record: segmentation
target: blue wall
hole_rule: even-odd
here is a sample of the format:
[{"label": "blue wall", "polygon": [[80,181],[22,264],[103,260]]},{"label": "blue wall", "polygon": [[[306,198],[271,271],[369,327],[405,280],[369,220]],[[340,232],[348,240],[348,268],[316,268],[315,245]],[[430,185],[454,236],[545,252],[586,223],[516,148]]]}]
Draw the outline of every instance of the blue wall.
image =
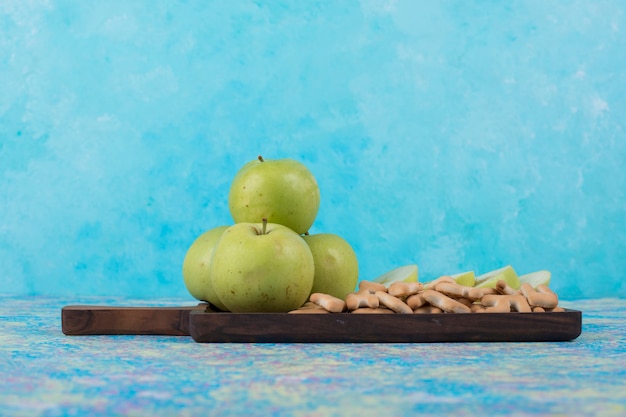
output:
[{"label": "blue wall", "polygon": [[187,296],[179,269],[188,246],[203,230],[231,222],[226,200],[230,181],[240,166],[262,153],[266,158],[292,157],[306,163],[318,179],[323,197],[318,218],[311,232],[336,232],[352,243],[359,257],[361,278],[368,279],[402,264],[418,263],[422,280],[471,269],[481,273],[511,263],[520,274],[546,268],[553,272],[552,285],[563,298],[626,296],[626,171],[626,4],[622,1],[521,1],[517,2],[376,0],[348,1],[39,1],[2,0],[0,10],[0,294],[115,295],[134,297]]}]

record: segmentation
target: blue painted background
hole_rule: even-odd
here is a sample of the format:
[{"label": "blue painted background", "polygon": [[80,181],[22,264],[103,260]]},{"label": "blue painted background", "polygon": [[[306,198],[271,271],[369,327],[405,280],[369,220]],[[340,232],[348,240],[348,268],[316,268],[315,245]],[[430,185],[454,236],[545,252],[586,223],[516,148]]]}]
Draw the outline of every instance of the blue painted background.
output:
[{"label": "blue painted background", "polygon": [[626,4],[621,1],[354,1],[41,1],[1,0],[0,11],[0,293],[70,295],[187,296],[179,269],[188,246],[203,230],[231,222],[226,200],[230,181],[241,165],[261,154],[267,158],[292,157],[305,163],[317,177],[323,201],[312,231],[342,234],[357,250],[363,280],[397,266],[417,262],[422,280],[471,269],[481,273],[511,263],[520,274],[544,268],[553,271],[552,285],[563,298],[626,296],[626,170]]}]

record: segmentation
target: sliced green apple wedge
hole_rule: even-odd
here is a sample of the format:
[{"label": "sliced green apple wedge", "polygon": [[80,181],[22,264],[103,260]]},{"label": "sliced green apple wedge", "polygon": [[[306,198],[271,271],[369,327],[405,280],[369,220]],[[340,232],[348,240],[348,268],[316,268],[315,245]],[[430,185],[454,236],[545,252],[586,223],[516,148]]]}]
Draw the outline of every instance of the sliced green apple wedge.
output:
[{"label": "sliced green apple wedge", "polygon": [[401,281],[408,282],[418,282],[418,266],[414,264],[410,264],[396,268],[385,273],[372,280],[373,282],[380,283],[388,287],[393,283]]},{"label": "sliced green apple wedge", "polygon": [[521,285],[520,280],[516,272],[511,265],[507,265],[507,266],[491,271],[476,277],[475,287],[484,288],[495,288],[498,281],[501,280],[505,281],[508,285],[514,289],[518,289]]},{"label": "sliced green apple wedge", "polygon": [[465,271],[467,272],[458,273],[450,276],[456,281],[456,283],[460,285],[473,287],[475,284],[475,275],[474,271]]},{"label": "sliced green apple wedge", "polygon": [[551,272],[547,270],[541,270],[519,276],[520,285],[523,283],[529,283],[534,289],[538,286],[543,284],[549,286],[551,278]]}]

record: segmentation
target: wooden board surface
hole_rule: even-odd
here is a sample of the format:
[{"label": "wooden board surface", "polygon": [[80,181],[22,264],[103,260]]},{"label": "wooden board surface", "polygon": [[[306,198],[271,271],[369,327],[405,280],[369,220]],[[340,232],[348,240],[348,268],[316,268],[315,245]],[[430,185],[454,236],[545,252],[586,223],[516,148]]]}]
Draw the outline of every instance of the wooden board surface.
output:
[{"label": "wooden board surface", "polygon": [[189,336],[189,313],[194,310],[205,311],[207,304],[200,304],[196,306],[174,307],[127,307],[105,306],[75,305],[62,307],[62,332],[67,335],[148,335]]},{"label": "wooden board surface", "polygon": [[231,342],[254,343],[417,343],[440,342],[520,342],[565,341],[575,339],[580,335],[582,327],[582,312],[568,309],[564,312],[532,313],[479,313],[457,314],[400,314],[360,315],[347,313],[323,314],[235,313],[220,313],[197,310],[190,313],[189,331],[195,341],[203,343],[226,343]]},{"label": "wooden board surface", "polygon": [[70,305],[62,308],[62,332],[67,335],[147,335],[192,336],[195,341],[203,343],[415,343],[442,342],[519,342],[564,341],[575,339],[580,335],[582,327],[582,312],[575,310],[553,313],[497,313],[385,315],[360,315],[347,313],[329,314],[245,313],[231,313],[217,312],[207,309],[207,303],[195,306],[175,307],[133,307]]}]

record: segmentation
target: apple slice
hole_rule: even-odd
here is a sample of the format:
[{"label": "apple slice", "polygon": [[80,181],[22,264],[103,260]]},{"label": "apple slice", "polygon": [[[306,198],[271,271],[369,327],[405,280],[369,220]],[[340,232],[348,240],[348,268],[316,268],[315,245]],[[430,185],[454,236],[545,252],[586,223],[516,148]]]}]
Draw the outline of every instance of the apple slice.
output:
[{"label": "apple slice", "polygon": [[385,273],[379,276],[372,281],[389,287],[392,283],[401,281],[408,282],[418,282],[418,266],[414,264],[410,264],[396,268]]},{"label": "apple slice", "polygon": [[516,272],[511,265],[507,265],[507,266],[491,271],[476,277],[475,287],[482,288],[495,288],[498,281],[501,280],[505,281],[512,289],[517,289],[521,286],[520,280]]},{"label": "apple slice", "polygon": [[473,287],[475,284],[476,280],[474,271],[465,271],[467,272],[463,272],[452,275],[451,276],[456,282],[457,284],[465,286]]},{"label": "apple slice", "polygon": [[551,272],[547,270],[541,270],[519,276],[520,285],[524,283],[528,283],[534,288],[542,284],[548,286],[550,282],[551,278]]}]

